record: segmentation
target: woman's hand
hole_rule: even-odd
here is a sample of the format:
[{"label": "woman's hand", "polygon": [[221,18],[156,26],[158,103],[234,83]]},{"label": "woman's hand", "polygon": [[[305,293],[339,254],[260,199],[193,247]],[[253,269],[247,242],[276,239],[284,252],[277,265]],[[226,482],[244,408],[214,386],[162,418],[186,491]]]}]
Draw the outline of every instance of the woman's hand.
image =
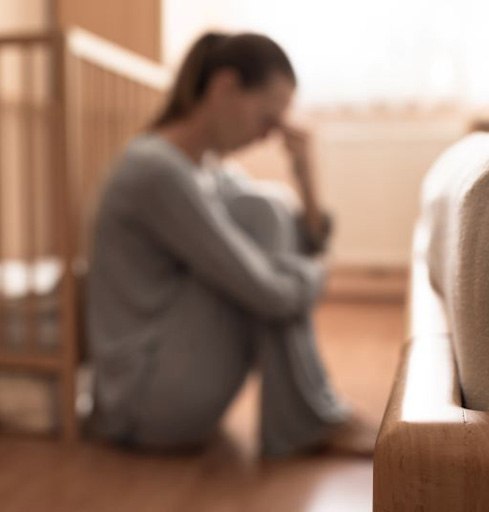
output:
[{"label": "woman's hand", "polygon": [[307,131],[288,125],[282,125],[281,130],[285,147],[290,159],[291,167],[294,177],[297,182],[303,200],[306,214],[309,206],[313,209],[317,208],[317,199],[313,191],[317,187],[314,187],[314,178],[310,155],[310,136]]},{"label": "woman's hand", "polygon": [[287,125],[282,125],[280,128],[283,135],[284,144],[291,160],[291,168],[296,180],[303,203],[304,211],[305,228],[312,247],[317,247],[319,251],[324,245],[324,241],[327,237],[322,216],[318,204],[318,199],[316,193],[316,188],[313,183],[313,178],[312,167],[310,163],[310,136],[306,131]]},{"label": "woman's hand", "polygon": [[[309,167],[310,136],[307,131],[288,125],[283,125],[279,128],[282,134],[285,147],[292,161],[294,171],[300,170],[305,166]],[[301,169],[297,169],[299,166]]]}]

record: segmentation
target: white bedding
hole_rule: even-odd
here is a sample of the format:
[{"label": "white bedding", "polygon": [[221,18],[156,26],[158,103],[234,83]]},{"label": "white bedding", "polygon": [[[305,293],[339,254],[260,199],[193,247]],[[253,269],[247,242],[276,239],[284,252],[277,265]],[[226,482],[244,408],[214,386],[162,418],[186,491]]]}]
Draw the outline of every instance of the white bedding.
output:
[{"label": "white bedding", "polygon": [[61,279],[62,271],[62,265],[60,260],[56,258],[42,258],[31,263],[20,260],[5,260],[0,263],[0,290],[5,298],[10,299],[17,299],[26,297],[31,291],[37,295],[46,295],[54,292]]},{"label": "white bedding", "polygon": [[[27,315],[32,315],[35,322],[37,335],[37,346],[41,349],[51,349],[57,345],[59,338],[60,302],[59,289],[62,273],[62,265],[60,260],[55,258],[43,258],[30,263],[20,260],[4,260],[0,265],[0,297],[2,297],[3,327],[3,347],[8,348],[20,348],[27,342],[28,330]],[[26,301],[29,296],[32,300]]]},{"label": "white bedding", "polygon": [[466,406],[472,409],[489,410],[489,192],[489,133],[476,133],[465,138],[451,148],[436,162],[424,180],[422,208],[423,223],[429,227],[428,264],[432,283],[443,299],[452,335],[457,363]]}]

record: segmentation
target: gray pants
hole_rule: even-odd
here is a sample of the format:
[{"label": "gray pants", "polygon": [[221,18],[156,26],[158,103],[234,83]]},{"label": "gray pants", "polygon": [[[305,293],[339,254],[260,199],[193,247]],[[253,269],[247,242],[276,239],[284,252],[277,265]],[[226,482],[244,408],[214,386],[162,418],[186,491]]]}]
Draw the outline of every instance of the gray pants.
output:
[{"label": "gray pants", "polygon": [[[243,336],[218,336],[204,342],[196,333],[182,340],[177,337],[154,349],[154,353],[144,373],[145,377],[134,413],[132,440],[138,445],[162,448],[175,448],[201,444],[212,435],[224,411],[237,393],[251,369],[258,368],[262,376],[261,421],[261,439],[263,453],[273,456],[286,455],[305,447],[326,436],[328,427],[337,425],[345,420],[348,411],[337,399],[331,389],[318,355],[310,316],[289,321],[264,322],[231,305],[224,304],[222,297],[195,279],[190,295],[192,311],[202,311],[203,317],[220,309],[223,323],[227,323],[229,329],[240,329]],[[230,213],[240,227],[264,249],[273,253],[297,251],[299,246],[299,235],[294,218],[286,206],[279,201],[260,195],[247,194],[234,198],[228,206]],[[198,324],[199,320],[193,312],[188,322]]]}]

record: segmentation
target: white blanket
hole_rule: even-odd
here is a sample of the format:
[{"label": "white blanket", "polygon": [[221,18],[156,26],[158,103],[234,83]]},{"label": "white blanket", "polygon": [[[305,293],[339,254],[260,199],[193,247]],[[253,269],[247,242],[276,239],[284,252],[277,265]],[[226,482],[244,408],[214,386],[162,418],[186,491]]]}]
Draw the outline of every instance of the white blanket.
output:
[{"label": "white blanket", "polygon": [[46,295],[53,292],[60,282],[62,270],[62,265],[60,260],[56,258],[44,258],[37,259],[31,263],[23,260],[17,260],[11,259],[0,262],[0,273],[1,293],[8,299],[18,299],[27,296],[30,291],[38,295]]},{"label": "white blanket", "polygon": [[489,410],[489,133],[476,133],[463,139],[443,154],[426,176],[423,188],[422,205],[422,222],[429,226],[429,239],[427,255],[430,277],[433,285],[443,298],[450,327],[452,332],[455,352],[466,406],[472,409]]}]

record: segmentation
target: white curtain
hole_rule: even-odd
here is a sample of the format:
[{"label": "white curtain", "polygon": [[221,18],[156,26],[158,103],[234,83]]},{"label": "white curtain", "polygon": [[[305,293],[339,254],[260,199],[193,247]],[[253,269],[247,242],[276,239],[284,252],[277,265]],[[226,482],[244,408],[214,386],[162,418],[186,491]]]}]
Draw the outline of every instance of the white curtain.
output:
[{"label": "white curtain", "polygon": [[165,0],[165,51],[167,62],[174,65],[193,38],[208,28],[262,31],[276,39],[290,55],[299,75],[301,103],[310,105],[345,104],[413,104],[432,105],[440,103],[489,103],[489,1],[483,0],[311,0]]}]

